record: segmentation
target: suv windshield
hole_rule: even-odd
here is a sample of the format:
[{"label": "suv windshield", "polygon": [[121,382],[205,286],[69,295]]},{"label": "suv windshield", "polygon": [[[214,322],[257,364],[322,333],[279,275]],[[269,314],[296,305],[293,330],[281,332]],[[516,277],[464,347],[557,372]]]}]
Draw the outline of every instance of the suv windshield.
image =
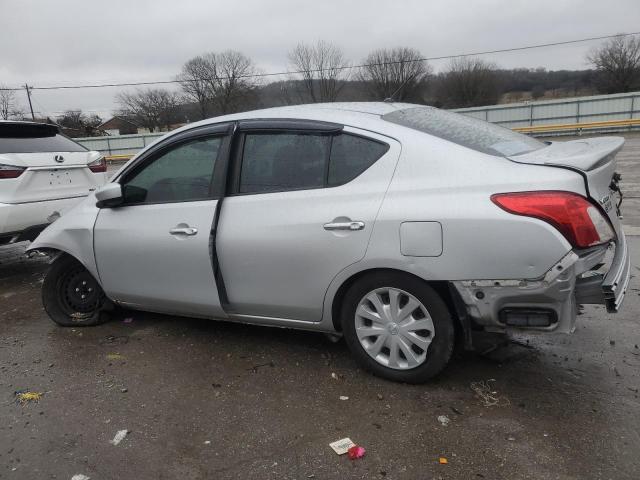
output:
[{"label": "suv windshield", "polygon": [[547,145],[535,139],[500,126],[467,116],[430,107],[415,107],[395,111],[381,116],[384,120],[417,130],[483,153],[504,157],[522,154],[542,148]]}]

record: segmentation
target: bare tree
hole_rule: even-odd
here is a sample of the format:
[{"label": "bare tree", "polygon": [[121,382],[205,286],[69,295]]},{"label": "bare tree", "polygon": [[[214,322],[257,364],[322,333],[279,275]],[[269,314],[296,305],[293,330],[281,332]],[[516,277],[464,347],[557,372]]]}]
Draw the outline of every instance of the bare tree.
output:
[{"label": "bare tree", "polygon": [[81,130],[85,127],[85,123],[86,117],[82,110],[67,110],[60,116],[56,118],[56,123],[64,127],[69,128]]},{"label": "bare tree", "polygon": [[259,83],[257,79],[258,71],[252,60],[239,52],[230,50],[219,53],[209,53],[195,57],[186,62],[178,79],[186,96],[198,104],[202,118],[206,118],[212,109],[222,114],[235,112],[252,103],[255,99],[255,91]]},{"label": "bare tree", "polygon": [[431,68],[422,58],[420,52],[414,49],[405,47],[397,47],[392,49],[381,49],[371,52],[365,59],[359,75],[360,80],[366,82],[372,97],[377,100],[384,100],[393,96],[394,101],[420,100],[420,94],[427,76],[431,73]]},{"label": "bare tree", "polygon": [[124,92],[117,95],[116,100],[122,108],[122,115],[134,118],[139,124],[153,132],[155,130],[164,127],[168,130],[172,125],[180,121],[179,112],[179,107],[181,103],[180,97],[177,93],[162,89],[147,89],[145,90],[137,90],[132,93],[128,92]]},{"label": "bare tree", "polygon": [[4,120],[8,120],[14,114],[15,108],[15,91],[8,89],[5,85],[0,85],[0,118]]},{"label": "bare tree", "polygon": [[601,46],[594,49],[587,55],[587,60],[593,64],[598,74],[596,81],[599,89],[606,93],[615,93],[628,92],[640,85],[640,38],[633,36],[624,36],[620,35],[607,40]]},{"label": "bare tree", "polygon": [[343,52],[337,47],[327,42],[319,41],[314,45],[309,45],[302,43],[298,44],[288,55],[291,66],[301,76],[305,93],[311,102],[334,102],[348,77],[348,68],[349,64],[345,58]]},{"label": "bare tree", "polygon": [[489,63],[477,58],[463,57],[451,60],[448,70],[439,77],[435,94],[438,105],[447,108],[458,108],[494,104],[498,101],[500,94],[500,88],[496,71],[497,67],[493,64]]}]

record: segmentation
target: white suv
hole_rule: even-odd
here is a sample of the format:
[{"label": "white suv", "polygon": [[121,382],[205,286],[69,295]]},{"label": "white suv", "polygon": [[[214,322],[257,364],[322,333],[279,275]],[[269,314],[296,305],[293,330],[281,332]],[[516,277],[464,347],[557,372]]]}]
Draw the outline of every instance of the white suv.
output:
[{"label": "white suv", "polygon": [[90,151],[59,132],[58,126],[49,124],[30,122],[0,121],[0,245],[22,241],[32,241],[50,223],[55,220],[73,205],[107,181],[105,158],[98,152]]}]

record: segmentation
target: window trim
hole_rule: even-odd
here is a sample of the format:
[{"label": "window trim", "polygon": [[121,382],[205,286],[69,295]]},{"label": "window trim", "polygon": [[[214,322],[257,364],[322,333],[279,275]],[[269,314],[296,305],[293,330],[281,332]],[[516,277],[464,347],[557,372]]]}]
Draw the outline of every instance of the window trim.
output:
[{"label": "window trim", "polygon": [[[363,174],[389,152],[391,148],[389,144],[383,141],[361,134],[343,130],[343,127],[336,131],[305,129],[306,130],[279,128],[274,125],[270,128],[248,129],[239,131],[234,139],[231,158],[231,169],[228,186],[227,196],[264,195],[278,193],[306,191],[335,188],[343,186],[350,183],[355,180]],[[330,141],[324,170],[323,186],[313,187],[290,188],[265,192],[240,192],[240,184],[246,134],[305,134],[330,137]],[[364,139],[385,146],[386,150],[369,166],[349,181],[333,185],[329,185],[328,178],[333,147],[333,139],[339,135],[348,135]]]},{"label": "window trim", "polygon": [[155,144],[121,172],[112,182],[121,184],[123,187],[130,176],[135,174],[163,155],[180,146],[204,138],[221,138],[222,140],[214,166],[209,191],[209,196],[205,198],[176,201],[143,202],[131,203],[123,203],[116,208],[149,205],[183,203],[218,200],[224,197],[225,193],[226,174],[234,123],[224,123],[197,127],[168,137]]}]

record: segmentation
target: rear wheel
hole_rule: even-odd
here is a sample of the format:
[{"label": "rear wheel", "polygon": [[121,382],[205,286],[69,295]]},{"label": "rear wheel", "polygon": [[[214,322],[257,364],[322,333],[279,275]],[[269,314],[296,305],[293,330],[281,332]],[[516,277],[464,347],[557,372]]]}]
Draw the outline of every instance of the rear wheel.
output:
[{"label": "rear wheel", "polygon": [[70,255],[62,255],[53,262],[44,279],[42,290],[42,299],[45,310],[53,321],[62,326],[94,326],[105,322],[109,319],[104,308],[111,305],[99,284],[85,267]]},{"label": "rear wheel", "polygon": [[420,279],[397,272],[386,272],[369,275],[355,283],[347,292],[343,301],[341,318],[344,336],[350,349],[360,364],[377,375],[391,380],[412,383],[424,382],[438,374],[448,363],[454,347],[454,325],[446,304],[432,288]]}]

